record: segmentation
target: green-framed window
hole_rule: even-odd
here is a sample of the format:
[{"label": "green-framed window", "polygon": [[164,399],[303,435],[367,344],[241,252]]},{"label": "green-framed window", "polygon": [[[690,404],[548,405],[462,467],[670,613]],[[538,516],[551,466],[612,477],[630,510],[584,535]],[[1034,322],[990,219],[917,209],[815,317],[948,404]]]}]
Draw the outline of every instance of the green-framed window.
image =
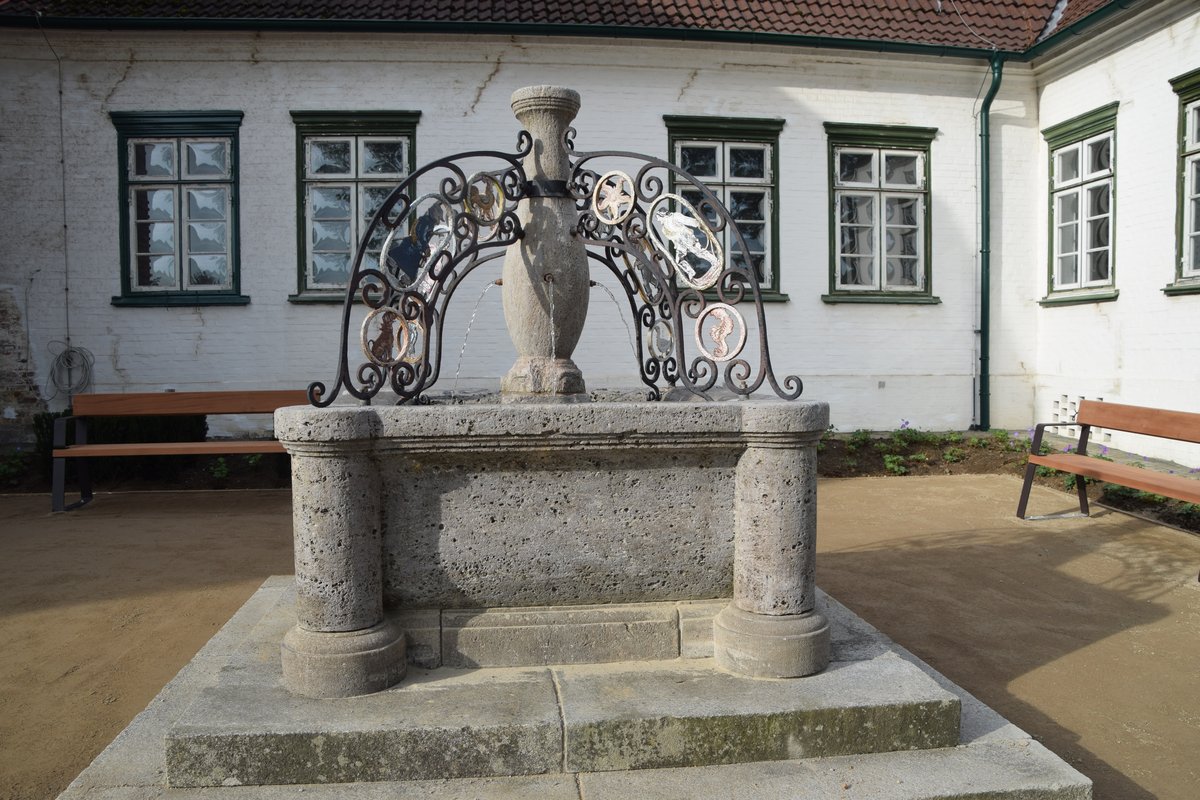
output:
[{"label": "green-framed window", "polygon": [[930,154],[937,129],[920,127],[825,123],[828,146],[829,185],[831,207],[829,293],[822,298],[825,302],[906,303],[939,303],[932,293]]},{"label": "green-framed window", "polygon": [[112,298],[115,305],[156,306],[172,305],[247,304],[250,298],[241,295],[238,245],[238,133],[243,116],[241,111],[152,112],[109,112],[118,136],[118,149],[121,267],[121,295]]},{"label": "green-framed window", "polygon": [[1200,68],[1171,80],[1172,89],[1179,95],[1177,194],[1177,248],[1174,281],[1163,290],[1169,294],[1185,294],[1200,293]]},{"label": "green-framed window", "polygon": [[1049,272],[1047,304],[1097,301],[1115,299],[1115,225],[1116,135],[1117,103],[1113,103],[1043,130],[1049,153]]},{"label": "green-framed window", "polygon": [[[758,279],[764,300],[787,300],[780,291],[778,186],[779,138],[784,122],[776,119],[703,117],[666,115],[664,119],[668,132],[668,143],[672,162],[701,181],[721,200],[732,216],[747,246],[750,267]],[[677,193],[700,211],[702,206],[700,193],[672,182],[670,191]],[[741,267],[743,253],[733,253],[730,231],[721,231],[721,244],[724,252]]]},{"label": "green-framed window", "polygon": [[[416,128],[421,112],[399,111],[292,111],[296,137],[297,173],[298,292],[292,301],[342,301],[355,252],[371,220],[388,194],[414,169]],[[374,244],[382,246],[383,233],[378,232]],[[367,262],[364,266],[375,267],[375,263]]]}]

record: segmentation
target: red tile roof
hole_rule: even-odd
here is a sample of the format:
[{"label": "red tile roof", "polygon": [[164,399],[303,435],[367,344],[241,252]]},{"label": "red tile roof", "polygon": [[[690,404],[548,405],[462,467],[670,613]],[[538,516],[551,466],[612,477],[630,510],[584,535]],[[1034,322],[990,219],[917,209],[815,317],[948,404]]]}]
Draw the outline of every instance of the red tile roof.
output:
[{"label": "red tile roof", "polygon": [[260,27],[285,24],[335,28],[357,25],[392,30],[460,27],[477,31],[501,25],[507,33],[530,27],[531,32],[548,33],[561,26],[564,33],[583,33],[592,28],[608,36],[659,30],[685,37],[690,32],[705,38],[778,35],[819,39],[1020,52],[1034,45],[1046,29],[1058,5],[1065,4],[1053,30],[1062,30],[1117,0],[810,0],[792,3],[767,0],[427,0],[253,0],[244,3],[225,0],[191,0],[185,3],[144,0],[0,0],[0,24],[29,24],[37,9],[47,25],[164,26],[174,25]]}]

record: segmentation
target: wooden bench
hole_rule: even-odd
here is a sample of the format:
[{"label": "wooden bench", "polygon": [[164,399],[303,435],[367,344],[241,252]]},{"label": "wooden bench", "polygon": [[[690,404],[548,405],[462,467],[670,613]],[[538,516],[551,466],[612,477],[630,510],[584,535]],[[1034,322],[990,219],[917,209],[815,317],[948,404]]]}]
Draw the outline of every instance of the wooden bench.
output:
[{"label": "wooden bench", "polygon": [[[286,452],[275,439],[257,440],[235,439],[179,442],[125,443],[88,443],[88,418],[163,415],[208,415],[270,413],[281,407],[308,404],[305,390],[270,390],[266,391],[241,391],[81,394],[73,397],[72,416],[56,419],[54,423],[52,485],[52,511],[59,512],[81,507],[93,499],[88,458],[97,457],[153,456],[160,455],[208,455],[278,453]],[[75,459],[81,499],[69,505],[64,505],[66,459]],[[74,421],[75,431],[74,443],[68,447],[66,440],[67,424]]]},{"label": "wooden bench", "polygon": [[[1081,515],[1087,516],[1089,512],[1084,478],[1092,478],[1200,505],[1200,480],[1098,458],[1086,454],[1091,427],[1135,433],[1187,442],[1200,443],[1200,414],[1086,400],[1082,400],[1073,423],[1044,423],[1036,426],[1016,516],[1024,519],[1034,476],[1039,465],[1075,475]],[[1080,426],[1080,436],[1074,452],[1043,455],[1039,452],[1045,427],[1068,424]]]}]

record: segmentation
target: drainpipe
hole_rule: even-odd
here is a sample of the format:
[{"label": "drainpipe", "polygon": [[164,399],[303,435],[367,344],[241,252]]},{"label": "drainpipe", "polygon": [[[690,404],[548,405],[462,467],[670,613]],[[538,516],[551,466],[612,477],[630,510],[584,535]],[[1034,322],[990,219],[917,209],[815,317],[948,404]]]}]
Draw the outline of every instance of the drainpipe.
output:
[{"label": "drainpipe", "polygon": [[980,114],[980,286],[979,344],[980,348],[979,379],[979,412],[977,429],[986,430],[990,428],[990,307],[991,228],[990,192],[991,188],[990,143],[990,109],[1001,83],[1004,57],[995,51],[991,57],[992,83],[982,103]]}]

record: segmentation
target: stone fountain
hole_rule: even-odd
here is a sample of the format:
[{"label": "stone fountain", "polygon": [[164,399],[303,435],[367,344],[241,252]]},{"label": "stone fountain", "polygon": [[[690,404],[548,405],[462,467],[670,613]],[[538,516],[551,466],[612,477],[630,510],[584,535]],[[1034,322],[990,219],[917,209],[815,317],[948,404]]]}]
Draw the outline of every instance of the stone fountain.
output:
[{"label": "stone fountain", "polygon": [[[829,423],[827,404],[800,400],[799,379],[774,380],[757,282],[721,249],[750,252],[712,193],[667,163],[623,152],[575,153],[569,124],[581,102],[573,90],[541,86],[516,91],[512,107],[524,129],[517,154],[471,153],[503,164],[499,169],[469,172],[453,157],[416,172],[379,210],[382,246],[360,248],[344,311],[341,368],[333,389],[314,383],[310,406],[279,410],[274,425],[293,462],[295,578],[271,579],[147,713],[72,787],[185,799],[262,797],[600,798],[1088,798],[1088,780],[815,588],[816,444]],[[427,403],[437,376],[444,305],[467,271],[503,257],[504,315],[518,355],[492,403]],[[586,318],[590,265],[603,265],[627,292],[650,402],[597,402],[571,357]],[[435,168],[450,172],[430,194],[414,189]],[[161,746],[147,768],[130,755],[153,740]],[[605,158],[635,164],[636,175],[596,166]],[[739,355],[758,329],[758,365]],[[356,334],[367,363],[348,365]],[[749,397],[768,383],[778,398]],[[722,374],[727,399],[712,399]],[[363,402],[334,404],[340,393]]]}]

